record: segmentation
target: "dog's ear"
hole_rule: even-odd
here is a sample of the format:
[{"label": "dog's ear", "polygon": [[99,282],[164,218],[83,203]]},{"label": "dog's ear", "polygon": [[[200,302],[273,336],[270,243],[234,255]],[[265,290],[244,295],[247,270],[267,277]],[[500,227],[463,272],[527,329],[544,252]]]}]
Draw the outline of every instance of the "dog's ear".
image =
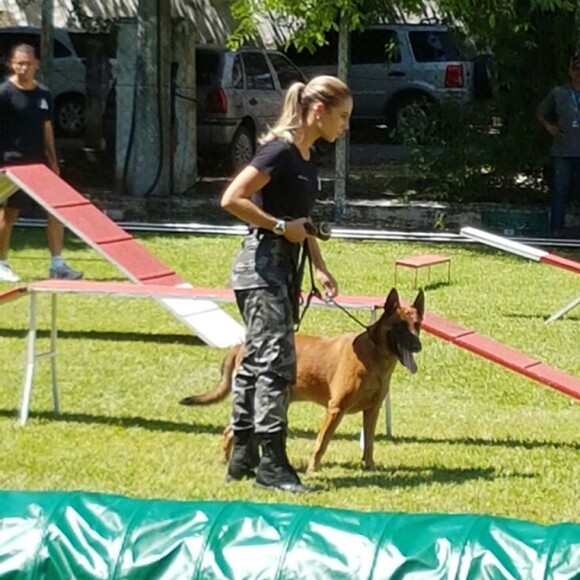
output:
[{"label": "dog's ear", "polygon": [[425,301],[424,292],[422,288],[417,295],[413,304],[413,306],[416,310],[421,319],[424,315]]},{"label": "dog's ear", "polygon": [[399,307],[400,303],[399,296],[396,288],[392,288],[387,297],[384,306],[385,313],[388,315],[395,311]]}]

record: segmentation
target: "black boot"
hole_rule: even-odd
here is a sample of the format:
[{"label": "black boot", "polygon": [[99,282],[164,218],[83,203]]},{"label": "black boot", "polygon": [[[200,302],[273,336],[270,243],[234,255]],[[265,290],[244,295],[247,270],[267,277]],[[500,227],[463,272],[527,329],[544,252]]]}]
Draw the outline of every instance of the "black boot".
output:
[{"label": "black boot", "polygon": [[255,468],[259,465],[260,459],[258,445],[254,435],[253,429],[246,429],[248,430],[234,431],[234,440],[233,449],[226,476],[226,481],[239,480],[246,478],[255,478]]},{"label": "black boot", "polygon": [[296,472],[289,462],[286,452],[286,438],[283,430],[275,433],[262,434],[260,438],[263,453],[260,461],[256,478],[256,484],[261,487],[266,488],[272,488],[293,493],[305,493],[309,491],[308,487],[303,486]]}]

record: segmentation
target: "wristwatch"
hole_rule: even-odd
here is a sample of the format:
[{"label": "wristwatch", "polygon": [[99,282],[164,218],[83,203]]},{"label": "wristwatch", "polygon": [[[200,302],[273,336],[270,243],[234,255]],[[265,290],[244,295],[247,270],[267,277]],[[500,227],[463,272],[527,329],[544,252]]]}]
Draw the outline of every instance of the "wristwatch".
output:
[{"label": "wristwatch", "polygon": [[279,236],[283,236],[285,234],[286,226],[286,222],[283,220],[278,220],[272,229],[273,233]]}]

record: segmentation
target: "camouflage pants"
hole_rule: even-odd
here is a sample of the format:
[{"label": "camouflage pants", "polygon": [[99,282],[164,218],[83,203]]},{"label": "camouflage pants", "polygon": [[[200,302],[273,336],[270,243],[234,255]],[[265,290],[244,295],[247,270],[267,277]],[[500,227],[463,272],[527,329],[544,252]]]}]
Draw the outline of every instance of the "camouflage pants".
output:
[{"label": "camouflage pants", "polygon": [[246,338],[243,358],[235,378],[232,390],[232,426],[234,430],[254,429],[256,433],[273,433],[286,429],[289,386],[296,381],[296,360],[291,302],[287,286],[272,286],[235,291],[237,303],[246,327]]}]

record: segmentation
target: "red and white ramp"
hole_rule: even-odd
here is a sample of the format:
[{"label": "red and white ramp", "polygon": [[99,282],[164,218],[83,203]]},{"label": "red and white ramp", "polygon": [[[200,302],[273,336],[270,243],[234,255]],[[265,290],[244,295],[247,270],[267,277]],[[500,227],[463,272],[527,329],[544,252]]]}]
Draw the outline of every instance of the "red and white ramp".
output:
[{"label": "red and white ramp", "polygon": [[[496,248],[506,252],[512,253],[527,259],[564,269],[580,275],[580,263],[509,239],[504,237],[471,227],[465,227],[461,229],[461,234],[479,242]],[[560,318],[575,307],[580,305],[580,295],[578,297],[548,318],[546,321],[548,323]]]},{"label": "red and white ramp", "polygon": [[[5,167],[0,178],[0,194],[6,198],[18,189],[22,189],[40,205],[135,283],[173,286],[188,288],[193,287],[170,269],[82,195],[44,165],[34,165]],[[243,341],[244,333],[243,327],[213,301],[200,298],[189,300],[161,297],[157,301],[192,330],[207,344],[220,348],[226,348]]]},{"label": "red and white ramp", "polygon": [[580,263],[575,261],[564,258],[519,242],[472,227],[463,227],[460,231],[462,235],[485,244],[507,252],[512,253],[531,260],[547,264],[580,274]]}]

